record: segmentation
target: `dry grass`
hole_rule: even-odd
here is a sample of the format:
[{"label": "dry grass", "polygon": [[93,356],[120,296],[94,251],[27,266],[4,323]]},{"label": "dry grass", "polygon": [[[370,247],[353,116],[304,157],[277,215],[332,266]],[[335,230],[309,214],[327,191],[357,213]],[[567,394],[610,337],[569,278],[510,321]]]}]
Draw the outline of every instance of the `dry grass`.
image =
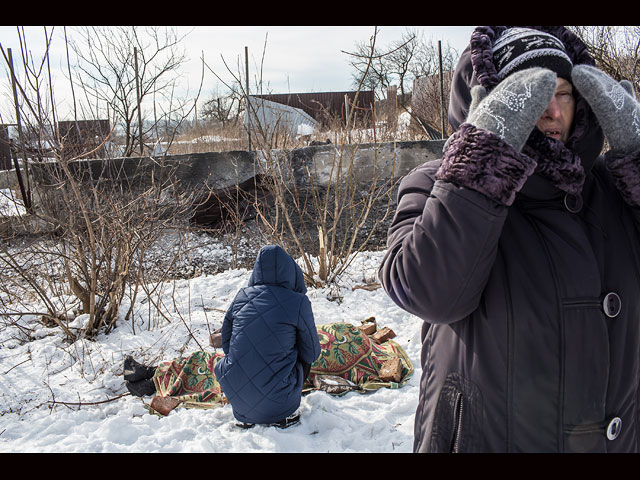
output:
[{"label": "dry grass", "polygon": [[226,151],[247,150],[247,144],[246,136],[238,126],[232,125],[223,126],[221,125],[198,125],[190,128],[182,134],[175,137],[170,144],[162,144],[168,147],[168,154],[175,155],[194,153],[219,152]]},{"label": "dry grass", "polygon": [[[409,116],[405,114],[400,116],[397,123],[391,125],[383,121],[378,121],[375,128],[355,128],[347,132],[342,125],[336,122],[329,126],[308,136],[295,137],[287,134],[273,135],[270,139],[269,149],[293,149],[309,146],[312,142],[325,143],[329,141],[333,144],[354,144],[377,143],[400,141],[407,141],[428,140],[427,136],[420,130],[410,125]],[[175,138],[168,146],[168,154],[173,155],[196,153],[248,150],[248,139],[243,124],[214,125],[201,123],[186,130]],[[263,140],[255,137],[251,140],[253,149],[264,149]]]}]

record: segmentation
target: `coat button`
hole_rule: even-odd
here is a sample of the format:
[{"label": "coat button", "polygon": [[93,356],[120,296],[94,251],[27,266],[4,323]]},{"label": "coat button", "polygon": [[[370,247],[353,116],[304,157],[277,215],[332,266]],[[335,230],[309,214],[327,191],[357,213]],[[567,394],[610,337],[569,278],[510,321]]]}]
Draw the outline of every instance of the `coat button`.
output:
[{"label": "coat button", "polygon": [[610,292],[604,297],[603,304],[603,308],[606,315],[611,318],[616,317],[620,313],[621,309],[621,300],[619,296],[614,292]]},{"label": "coat button", "polygon": [[607,427],[606,433],[608,440],[613,440],[617,438],[621,430],[621,419],[618,417],[614,417],[609,423]]},{"label": "coat button", "polygon": [[566,193],[564,199],[564,203],[565,207],[569,212],[573,213],[577,213],[581,211],[583,205],[583,201],[580,194],[574,194]]}]

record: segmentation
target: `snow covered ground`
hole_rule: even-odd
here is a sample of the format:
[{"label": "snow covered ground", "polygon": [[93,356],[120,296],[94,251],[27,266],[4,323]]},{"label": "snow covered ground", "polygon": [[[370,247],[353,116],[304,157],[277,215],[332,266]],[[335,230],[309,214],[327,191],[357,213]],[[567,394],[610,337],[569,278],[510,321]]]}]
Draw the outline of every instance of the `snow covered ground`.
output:
[{"label": "snow covered ground", "polygon": [[13,190],[6,188],[0,190],[0,216],[8,216],[21,215],[25,213],[25,210],[21,200],[18,193],[17,195]]},{"label": "snow covered ground", "polygon": [[[396,334],[395,340],[406,350],[415,367],[415,373],[406,386],[396,390],[384,389],[368,394],[353,392],[341,397],[333,397],[323,392],[314,392],[302,398],[300,424],[284,430],[259,426],[246,430],[236,427],[230,405],[210,410],[177,408],[165,418],[150,414],[145,407],[151,397],[118,396],[127,392],[122,376],[123,357],[130,354],[143,363],[154,364],[199,349],[212,349],[208,344],[209,333],[221,325],[224,313],[239,288],[247,284],[250,271],[243,269],[227,270],[221,273],[165,283],[152,299],[139,297],[135,306],[135,325],[121,321],[115,330],[92,341],[65,342],[58,329],[44,327],[32,317],[22,316],[13,327],[6,322],[0,324],[0,452],[347,452],[412,452],[414,414],[418,399],[420,339],[420,320],[397,308],[381,289],[370,291],[352,287],[376,281],[376,273],[384,252],[364,252],[358,256],[340,282],[340,288],[309,289],[308,294],[313,306],[316,323],[349,322],[358,325],[365,318],[374,316],[379,326],[389,326]],[[170,313],[166,318],[156,313],[152,303],[162,301]]]}]

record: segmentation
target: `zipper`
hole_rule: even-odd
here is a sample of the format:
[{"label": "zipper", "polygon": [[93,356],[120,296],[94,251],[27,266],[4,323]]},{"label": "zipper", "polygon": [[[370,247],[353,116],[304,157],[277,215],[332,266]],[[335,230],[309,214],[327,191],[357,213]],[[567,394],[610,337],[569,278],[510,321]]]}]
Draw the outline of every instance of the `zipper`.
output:
[{"label": "zipper", "polygon": [[593,433],[605,433],[608,425],[611,422],[605,421],[601,422],[583,425],[565,425],[564,430],[570,433],[582,434]]},{"label": "zipper", "polygon": [[463,400],[462,393],[458,392],[456,395],[454,409],[454,426],[452,442],[450,451],[453,453],[459,453],[459,445],[461,437],[463,414]]},{"label": "zipper", "polygon": [[592,308],[598,308],[598,309],[602,307],[602,301],[598,298],[592,298],[576,298],[566,299],[562,301],[562,306],[568,308],[579,308],[583,307]]}]

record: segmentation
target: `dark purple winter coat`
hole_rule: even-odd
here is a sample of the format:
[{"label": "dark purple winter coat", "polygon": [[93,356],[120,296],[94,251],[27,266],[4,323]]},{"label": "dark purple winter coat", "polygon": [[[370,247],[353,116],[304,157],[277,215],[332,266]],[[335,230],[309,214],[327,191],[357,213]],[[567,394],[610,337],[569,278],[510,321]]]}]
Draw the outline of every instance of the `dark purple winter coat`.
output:
[{"label": "dark purple winter coat", "polygon": [[[388,250],[378,273],[385,290],[397,305],[423,319],[420,396],[415,419],[415,452],[635,452],[639,451],[640,307],[640,151],[628,156],[600,155],[604,137],[587,103],[577,94],[573,132],[566,144],[545,137],[536,128],[520,153],[490,133],[465,123],[472,85],[481,84],[490,89],[498,83],[491,57],[492,40],[506,27],[478,27],[461,58],[452,87],[449,119],[457,131],[451,138],[440,161],[427,162],[403,178],[398,193],[398,207],[388,233]],[[562,39],[574,63],[594,63],[581,41],[561,27],[538,27]]]}]

